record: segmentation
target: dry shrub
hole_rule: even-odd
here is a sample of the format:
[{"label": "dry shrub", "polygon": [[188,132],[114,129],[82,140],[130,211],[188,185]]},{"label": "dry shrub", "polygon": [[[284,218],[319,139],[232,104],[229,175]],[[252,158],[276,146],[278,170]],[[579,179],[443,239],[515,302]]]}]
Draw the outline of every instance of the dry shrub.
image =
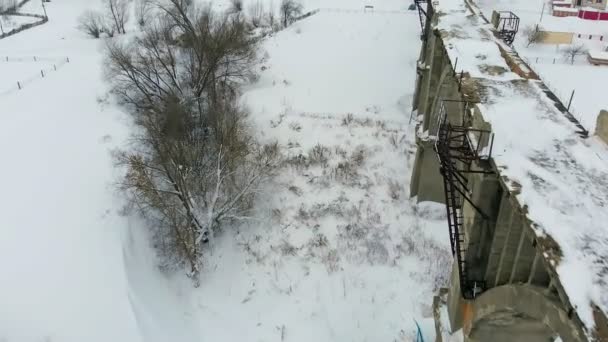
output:
[{"label": "dry shrub", "polygon": [[323,166],[327,165],[329,159],[331,155],[331,150],[327,147],[321,144],[317,144],[309,151],[308,155],[308,159],[311,165],[319,165]]}]

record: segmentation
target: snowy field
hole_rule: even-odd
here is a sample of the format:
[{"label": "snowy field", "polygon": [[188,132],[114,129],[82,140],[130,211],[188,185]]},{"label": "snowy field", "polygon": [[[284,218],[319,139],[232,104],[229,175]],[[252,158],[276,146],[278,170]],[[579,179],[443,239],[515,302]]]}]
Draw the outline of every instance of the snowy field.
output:
[{"label": "snowy field", "polygon": [[[252,130],[263,140],[278,140],[286,157],[278,176],[260,197],[256,219],[244,226],[226,230],[216,241],[203,271],[198,290],[181,274],[164,275],[157,269],[153,250],[148,246],[145,228],[137,218],[121,215],[123,203],[111,184],[117,179],[109,151],[124,145],[130,127],[126,117],[107,95],[107,86],[101,73],[103,42],[88,39],[75,30],[77,16],[92,4],[85,0],[65,0],[48,3],[49,22],[0,41],[0,56],[35,56],[49,59],[64,56],[71,58],[60,70],[0,98],[0,150],[6,166],[0,172],[5,184],[0,202],[2,222],[0,230],[0,341],[128,341],[412,341],[417,319],[432,341],[431,301],[436,287],[444,284],[451,263],[442,207],[415,204],[407,192],[415,148],[413,126],[408,125],[419,44],[419,22],[414,12],[397,14],[408,6],[400,0],[371,2],[379,12],[362,14],[362,7],[369,2],[307,0],[306,10],[320,7],[350,9],[356,12],[323,11],[265,40],[260,79],[246,88],[243,100],[251,109]],[[24,75],[40,66],[32,62],[0,64],[0,73]]]},{"label": "snowy field", "polygon": [[[526,43],[521,31],[527,26],[538,24],[547,30],[608,36],[608,21],[594,21],[575,18],[560,18],[552,16],[549,2],[545,7],[541,22],[541,16],[544,0],[478,0],[474,2],[481,8],[488,20],[491,16],[492,10],[510,10],[521,18],[520,33],[516,39],[515,46],[520,55],[526,59],[534,69],[563,102],[567,105],[573,90],[575,93],[571,108],[574,115],[590,132],[594,132],[597,116],[600,111],[608,109],[608,97],[604,96],[603,88],[600,84],[592,81],[608,79],[608,66],[594,66],[589,64],[585,56],[578,56],[573,66],[569,63],[560,51],[567,47],[547,44],[536,44],[526,48]],[[607,46],[606,41],[575,39],[575,44],[583,43],[587,49],[602,50]]]}]

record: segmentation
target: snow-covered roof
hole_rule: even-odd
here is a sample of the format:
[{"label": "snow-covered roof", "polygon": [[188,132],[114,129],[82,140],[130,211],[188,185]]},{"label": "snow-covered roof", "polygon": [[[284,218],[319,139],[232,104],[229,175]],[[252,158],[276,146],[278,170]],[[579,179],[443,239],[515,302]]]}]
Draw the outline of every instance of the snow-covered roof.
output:
[{"label": "snow-covered roof", "polygon": [[594,59],[600,60],[604,60],[608,61],[608,51],[602,51],[594,50],[590,50],[588,53],[591,58]]},{"label": "snow-covered roof", "polygon": [[555,6],[554,11],[569,12],[574,13],[578,13],[579,11],[579,9],[578,8],[560,7],[556,7]]},{"label": "snow-covered roof", "polygon": [[[548,15],[543,17],[542,22],[538,23],[541,28],[546,31],[565,32],[581,34],[608,35],[608,21],[590,20],[583,19],[576,17],[559,17]],[[573,10],[578,12],[578,9],[557,8],[558,11],[568,11]]]},{"label": "snow-covered roof", "polygon": [[558,109],[546,93],[542,82],[521,72],[514,73],[500,51],[499,45],[515,58],[517,53],[493,36],[491,25],[481,18],[475,5],[459,0],[440,0],[435,9],[438,13],[436,27],[441,33],[453,66],[458,58],[457,71],[468,73],[482,95],[481,104],[477,105],[485,121],[489,122],[495,135],[493,157],[501,178],[515,195],[539,240],[554,240],[558,247],[554,249],[545,245],[545,259],[553,266],[570,301],[589,332],[593,331],[595,324],[593,310],[597,307],[606,315],[608,308],[608,238],[608,150],[604,144],[594,137],[584,139],[577,134],[578,128]]}]

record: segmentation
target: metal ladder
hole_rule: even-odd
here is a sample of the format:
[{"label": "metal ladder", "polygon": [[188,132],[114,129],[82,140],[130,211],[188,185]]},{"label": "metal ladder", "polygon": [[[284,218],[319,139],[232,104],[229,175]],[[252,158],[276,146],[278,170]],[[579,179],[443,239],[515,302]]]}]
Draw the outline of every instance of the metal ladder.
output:
[{"label": "metal ladder", "polygon": [[[483,282],[470,279],[466,259],[466,249],[464,225],[463,205],[466,200],[485,220],[489,217],[471,200],[466,174],[473,173],[492,173],[492,171],[486,171],[482,169],[472,170],[473,161],[488,160],[491,156],[491,152],[493,141],[493,136],[491,132],[466,126],[464,122],[460,125],[452,125],[447,119],[447,112],[444,103],[440,107],[438,127],[436,137],[435,150],[439,159],[441,175],[443,179],[447,216],[452,253],[457,263],[462,296],[467,299],[473,299],[483,288]],[[486,134],[488,135],[489,153],[485,155],[480,154],[482,137]],[[471,136],[477,134],[477,138]],[[467,109],[468,104],[464,103]]]},{"label": "metal ladder", "polygon": [[427,1],[425,0],[414,0],[416,6],[418,11],[420,23],[421,25],[421,30],[422,34],[424,34],[427,17],[426,9],[427,7]]}]

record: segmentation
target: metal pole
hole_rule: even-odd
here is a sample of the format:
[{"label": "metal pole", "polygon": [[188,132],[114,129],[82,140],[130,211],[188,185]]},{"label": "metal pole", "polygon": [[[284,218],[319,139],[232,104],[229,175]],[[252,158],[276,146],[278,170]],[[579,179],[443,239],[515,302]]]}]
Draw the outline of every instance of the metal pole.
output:
[{"label": "metal pole", "polygon": [[571,105],[573,99],[574,93],[575,95],[575,90],[573,90],[569,101],[567,109],[569,113]]},{"label": "metal pole", "polygon": [[541,12],[540,21],[538,22],[542,22],[543,17],[545,9],[546,3],[545,1],[543,4],[543,6]]},{"label": "metal pole", "polygon": [[45,18],[48,18],[46,10],[44,3],[44,0],[41,0],[42,7],[44,12]]}]

